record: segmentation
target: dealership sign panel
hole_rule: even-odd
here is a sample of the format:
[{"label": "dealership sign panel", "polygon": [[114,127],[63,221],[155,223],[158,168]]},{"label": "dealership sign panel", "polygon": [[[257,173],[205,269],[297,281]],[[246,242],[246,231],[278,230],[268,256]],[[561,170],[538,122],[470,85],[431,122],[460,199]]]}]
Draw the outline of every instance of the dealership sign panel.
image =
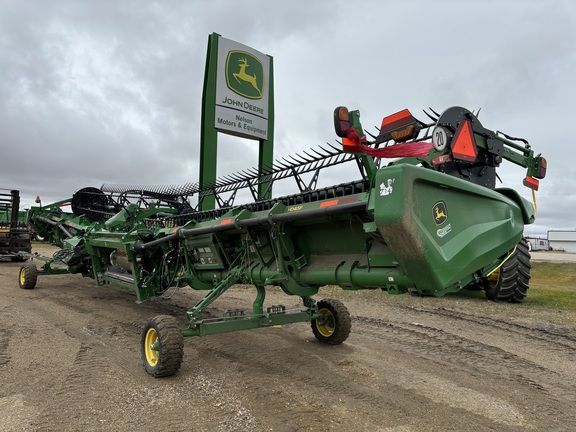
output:
[{"label": "dealership sign panel", "polygon": [[218,43],[218,61],[216,87],[215,128],[222,132],[253,139],[268,140],[269,100],[269,78],[270,58],[266,55],[249,47],[234,41],[220,37]]}]

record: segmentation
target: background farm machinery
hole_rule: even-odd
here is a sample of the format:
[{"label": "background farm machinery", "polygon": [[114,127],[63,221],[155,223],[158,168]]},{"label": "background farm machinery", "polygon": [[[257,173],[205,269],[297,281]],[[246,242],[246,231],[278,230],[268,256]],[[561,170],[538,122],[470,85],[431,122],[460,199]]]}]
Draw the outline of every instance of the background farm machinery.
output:
[{"label": "background farm machinery", "polygon": [[[45,262],[39,271],[33,262],[22,265],[18,282],[23,289],[35,288],[38,275],[73,272],[94,278],[98,285],[113,283],[134,289],[139,302],[164,295],[169,288],[189,286],[208,293],[186,313],[188,327],[181,330],[175,317],[162,315],[150,319],[143,328],[141,344],[143,364],[152,376],[168,376],[178,371],[183,357],[183,336],[198,336],[298,322],[311,322],[313,333],[319,341],[330,344],[341,344],[351,332],[350,316],[342,303],[332,299],[316,301],[313,297],[323,285],[336,285],[348,290],[381,289],[396,294],[409,291],[414,294],[440,296],[466,288],[483,288],[488,298],[522,303],[526,295],[530,276],[530,255],[522,238],[524,226],[535,221],[535,206],[512,189],[496,187],[496,169],[504,159],[528,169],[525,185],[537,190],[538,180],[545,177],[546,160],[534,154],[527,142],[484,128],[473,113],[457,106],[438,114],[432,111],[429,124],[418,120],[406,110],[384,118],[376,136],[367,136],[362,128],[358,113],[339,106],[334,112],[335,128],[344,150],[330,145],[273,163],[264,174],[252,169],[228,176],[201,190],[196,183],[177,186],[133,186],[111,185],[80,189],[71,199],[30,209],[29,221],[38,233],[61,248],[52,258],[36,257]],[[255,298],[251,311],[227,310],[220,319],[205,319],[204,310],[236,282],[255,285]],[[321,169],[349,162],[358,164],[360,179],[324,188],[315,187]],[[296,178],[300,193],[266,200],[257,193],[259,183],[270,184],[288,177]],[[263,306],[268,285],[278,286],[287,294],[301,297],[303,305],[297,310],[288,310],[282,305]],[[205,196],[214,195],[220,208],[201,211],[189,203],[194,194],[200,203]],[[250,204],[234,205],[236,192],[248,188],[255,199]],[[380,166],[381,158],[396,158],[386,166]],[[308,185],[302,180],[305,173],[313,175]],[[64,212],[63,205],[71,204],[71,213]]]},{"label": "background farm machinery", "polygon": [[20,203],[20,195],[18,190],[14,190],[0,189],[0,257],[8,257],[13,261],[25,261],[29,258],[25,255],[31,253],[31,233],[26,223],[26,212],[19,211]]}]

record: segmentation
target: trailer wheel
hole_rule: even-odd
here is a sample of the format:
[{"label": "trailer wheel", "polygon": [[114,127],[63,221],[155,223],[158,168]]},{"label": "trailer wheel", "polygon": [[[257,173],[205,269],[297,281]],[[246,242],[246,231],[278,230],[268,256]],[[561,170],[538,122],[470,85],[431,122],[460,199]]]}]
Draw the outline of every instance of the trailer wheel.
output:
[{"label": "trailer wheel", "polygon": [[351,329],[351,319],[348,311],[344,304],[337,300],[333,299],[327,299],[317,302],[318,311],[323,317],[310,322],[314,336],[321,342],[333,345],[337,345],[343,343],[349,336]]},{"label": "trailer wheel", "polygon": [[510,258],[498,269],[488,277],[484,279],[484,288],[486,297],[490,300],[508,301],[514,303],[521,303],[525,300],[529,286],[530,274],[531,267],[529,250],[526,240],[522,239],[518,244],[516,249]]},{"label": "trailer wheel", "polygon": [[143,329],[141,336],[141,351],[142,359],[146,372],[155,377],[163,377],[175,374],[179,369],[181,365],[183,356],[183,336],[179,329],[178,322],[174,317],[165,315],[158,315],[148,320]]},{"label": "trailer wheel", "polygon": [[20,267],[19,276],[19,284],[20,288],[25,289],[31,289],[35,288],[37,281],[38,272],[37,268],[35,264],[30,262],[27,262]]}]

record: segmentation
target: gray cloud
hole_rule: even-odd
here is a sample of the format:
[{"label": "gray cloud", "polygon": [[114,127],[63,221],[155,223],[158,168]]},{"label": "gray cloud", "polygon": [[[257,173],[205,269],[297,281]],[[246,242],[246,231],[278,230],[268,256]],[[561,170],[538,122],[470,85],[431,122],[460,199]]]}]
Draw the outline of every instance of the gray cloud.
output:
[{"label": "gray cloud", "polygon": [[[280,157],[333,140],[332,111],[338,104],[361,110],[364,125],[369,131],[385,116],[407,107],[422,118],[421,109],[430,106],[441,111],[455,104],[482,111],[480,117],[485,126],[529,139],[535,150],[549,159],[549,175],[538,194],[539,222],[527,229],[537,232],[574,226],[576,177],[569,139],[574,115],[573,98],[576,93],[572,75],[576,65],[576,7],[571,1],[483,1],[459,2],[303,1],[281,2],[179,1],[159,2],[125,1],[76,2],[69,0],[0,2],[0,129],[1,133],[0,186],[20,189],[28,205],[38,193],[47,202],[66,198],[81,187],[105,183],[168,184],[198,181],[198,168],[202,88],[208,34],[215,32],[274,56],[276,105],[275,152]],[[219,174],[228,174],[257,164],[257,143],[219,135]],[[500,171],[505,186],[514,187],[530,200],[530,192],[520,185],[525,171],[504,163]],[[320,184],[338,183],[358,177],[354,167],[332,170],[321,176]],[[296,188],[287,184],[277,188],[278,193],[296,192]]]}]

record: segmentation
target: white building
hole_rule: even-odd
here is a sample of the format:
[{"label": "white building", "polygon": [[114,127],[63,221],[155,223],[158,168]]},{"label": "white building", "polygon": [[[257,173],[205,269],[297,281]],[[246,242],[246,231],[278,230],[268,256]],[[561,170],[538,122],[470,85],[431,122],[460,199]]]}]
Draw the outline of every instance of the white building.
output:
[{"label": "white building", "polygon": [[568,252],[576,252],[576,230],[572,231],[559,231],[548,231],[548,239],[550,247],[554,250],[562,250]]},{"label": "white building", "polygon": [[549,240],[547,238],[531,237],[527,236],[526,239],[528,241],[530,250],[533,251],[546,251],[550,250]]}]

